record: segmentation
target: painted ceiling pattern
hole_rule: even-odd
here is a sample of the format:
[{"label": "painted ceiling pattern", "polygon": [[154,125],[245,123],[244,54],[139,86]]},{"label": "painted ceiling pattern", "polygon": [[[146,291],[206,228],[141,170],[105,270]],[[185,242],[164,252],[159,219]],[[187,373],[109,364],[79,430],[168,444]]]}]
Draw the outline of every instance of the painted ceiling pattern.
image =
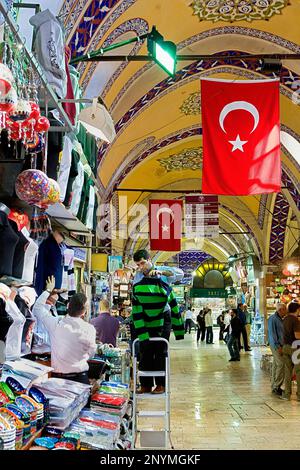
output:
[{"label": "painted ceiling pattern", "polygon": [[192,7],[194,15],[198,16],[199,20],[202,21],[206,20],[215,22],[220,21],[226,21],[230,22],[239,21],[247,21],[268,20],[274,15],[281,13],[281,10],[288,5],[288,0],[207,0],[193,0],[190,6]]},{"label": "painted ceiling pattern", "polygon": [[200,169],[202,161],[202,148],[198,147],[199,148],[190,148],[182,150],[180,153],[170,155],[169,157],[158,159],[159,164],[166,170],[166,172],[187,170],[191,170],[195,171]]},{"label": "painted ceiling pattern", "polygon": [[200,93],[198,92],[194,92],[189,95],[183,102],[179,109],[180,109],[181,113],[188,116],[191,115],[196,115],[200,114],[201,110]]},{"label": "painted ceiling pattern", "polygon": [[[112,166],[111,172],[101,185],[101,194],[109,201],[116,187],[126,185],[126,177],[132,183],[134,174],[142,174],[141,168],[152,160],[161,171],[150,183],[158,186],[161,177],[165,188],[178,174],[178,181],[184,181],[180,174],[184,170],[201,170],[202,150],[197,141],[201,133],[199,77],[222,74],[249,79],[258,79],[264,76],[275,76],[270,72],[262,71],[261,60],[245,61],[238,56],[247,52],[247,41],[252,44],[249,50],[265,51],[267,45],[274,45],[274,51],[282,51],[300,53],[300,31],[297,37],[289,31],[284,20],[291,17],[291,11],[296,8],[297,0],[168,0],[174,6],[167,21],[161,17],[166,11],[164,2],[155,0],[65,0],[59,14],[63,21],[73,57],[108,46],[122,40],[122,36],[140,36],[155,24],[165,37],[171,40],[177,32],[177,9],[181,9],[183,25],[177,37],[177,49],[183,53],[191,53],[202,50],[201,43],[216,53],[226,53],[226,60],[216,60],[213,56],[208,60],[180,64],[174,77],[163,76],[154,62],[140,63],[123,62],[111,68],[112,72],[101,85],[101,95],[109,105],[110,112],[117,116],[115,123],[117,137],[112,145],[103,144],[99,151],[99,169],[106,168],[116,146],[120,163]],[[286,197],[281,193],[274,197],[262,195],[256,202],[256,227],[252,231],[249,224],[242,216],[243,210],[252,204],[247,200],[240,211],[230,204],[219,207],[247,231],[262,261],[273,261],[283,256],[290,210]],[[171,94],[176,103],[178,122],[157,135],[148,119],[152,110],[158,107],[165,97]],[[290,152],[283,148],[284,159],[289,161],[289,165],[283,164],[283,185],[287,189],[294,208],[300,209],[299,182],[300,169]],[[300,80],[299,68],[290,61],[285,63],[280,74],[280,93],[291,100],[297,84]],[[82,63],[77,67],[82,77],[81,85],[85,91],[94,87],[94,82],[90,83],[99,71],[98,63]],[[145,118],[145,133],[136,136],[134,122],[141,118]],[[145,43],[141,41],[134,44],[128,54],[141,54],[141,47],[145,51]],[[270,226],[266,249],[259,233]],[[298,140],[299,130],[289,128],[285,131]],[[293,111],[298,114],[300,107],[295,106]],[[244,240],[243,236],[238,236],[235,241]],[[237,37],[241,37],[241,46]]]}]

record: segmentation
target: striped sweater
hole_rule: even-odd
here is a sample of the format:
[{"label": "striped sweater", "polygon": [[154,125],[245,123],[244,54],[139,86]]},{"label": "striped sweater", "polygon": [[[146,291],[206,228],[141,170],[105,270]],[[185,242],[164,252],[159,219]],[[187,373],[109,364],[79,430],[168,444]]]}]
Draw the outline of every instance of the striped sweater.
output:
[{"label": "striped sweater", "polygon": [[161,334],[164,323],[164,311],[167,304],[169,304],[171,311],[171,318],[172,328],[176,339],[184,339],[184,330],[183,321],[181,317],[175,296],[170,286],[157,277],[145,277],[133,286],[132,313],[132,318],[136,332],[140,341],[148,340],[152,336]]}]

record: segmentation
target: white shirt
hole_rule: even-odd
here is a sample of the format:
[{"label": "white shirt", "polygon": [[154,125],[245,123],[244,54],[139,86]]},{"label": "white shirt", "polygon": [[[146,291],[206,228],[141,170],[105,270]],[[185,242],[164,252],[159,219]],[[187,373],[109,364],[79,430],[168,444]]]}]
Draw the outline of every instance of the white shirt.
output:
[{"label": "white shirt", "polygon": [[41,315],[45,314],[52,317],[57,324],[59,322],[59,318],[55,309],[52,308],[52,312],[50,312],[51,306],[52,305],[46,304],[46,302],[50,294],[45,290],[38,298],[32,309],[32,314],[36,319],[36,323],[34,329],[34,335],[33,339],[32,352],[36,354],[42,354],[51,352],[51,344],[50,335],[48,330],[41,319]]},{"label": "white shirt", "polygon": [[214,325],[213,324],[212,313],[210,309],[205,315],[205,325],[206,327],[210,327]]},{"label": "white shirt", "polygon": [[185,319],[187,320],[189,319],[193,319],[193,312],[191,310],[187,310],[186,313]]},{"label": "white shirt", "polygon": [[25,322],[25,318],[17,306],[12,300],[8,299],[6,302],[6,306],[5,309],[7,313],[13,320],[13,322],[9,329],[7,333],[6,340],[6,360],[12,360],[19,359],[21,355],[21,347],[23,330]]},{"label": "white shirt", "polygon": [[[51,364],[55,372],[64,373],[73,373],[84,372],[88,370],[88,359],[94,355],[96,351],[96,331],[93,325],[90,324],[78,317],[73,317],[66,315],[61,321],[57,322],[55,318],[47,312],[43,311],[39,311],[38,316],[50,334],[51,346]],[[44,294],[50,295],[46,291]]]},{"label": "white shirt", "polygon": [[224,317],[224,322],[227,328],[228,325],[230,325],[231,319],[231,315],[228,313],[226,313]]}]

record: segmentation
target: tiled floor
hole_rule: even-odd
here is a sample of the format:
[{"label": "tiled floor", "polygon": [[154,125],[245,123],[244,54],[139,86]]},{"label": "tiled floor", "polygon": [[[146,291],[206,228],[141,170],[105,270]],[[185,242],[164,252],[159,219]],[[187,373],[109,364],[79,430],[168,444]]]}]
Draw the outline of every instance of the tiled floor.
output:
[{"label": "tiled floor", "polygon": [[215,330],[215,344],[209,345],[201,343],[197,346],[194,332],[182,341],[171,341],[171,420],[172,438],[175,449],[300,449],[300,403],[296,401],[294,395],[291,402],[284,402],[271,394],[268,375],[260,369],[260,357],[265,350],[259,347],[253,348],[251,353],[242,353],[240,362],[230,363],[226,345],[220,344]]}]

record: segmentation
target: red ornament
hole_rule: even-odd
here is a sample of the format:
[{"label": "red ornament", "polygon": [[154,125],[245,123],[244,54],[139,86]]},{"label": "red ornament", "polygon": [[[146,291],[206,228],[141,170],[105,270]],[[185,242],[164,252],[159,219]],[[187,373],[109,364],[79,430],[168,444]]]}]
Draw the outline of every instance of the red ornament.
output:
[{"label": "red ornament", "polygon": [[17,131],[13,131],[13,133],[12,131],[9,138],[12,140],[16,141],[21,140],[22,136],[21,132]]},{"label": "red ornament", "polygon": [[42,116],[36,121],[35,128],[34,128],[36,132],[47,132],[50,126],[50,122],[49,121],[46,117]]},{"label": "red ornament", "polygon": [[291,274],[289,270],[287,269],[285,269],[281,272],[286,276],[290,276]]},{"label": "red ornament", "polygon": [[29,101],[31,108],[31,112],[29,118],[29,119],[33,119],[37,121],[40,117],[40,108],[38,104],[33,101]]}]

